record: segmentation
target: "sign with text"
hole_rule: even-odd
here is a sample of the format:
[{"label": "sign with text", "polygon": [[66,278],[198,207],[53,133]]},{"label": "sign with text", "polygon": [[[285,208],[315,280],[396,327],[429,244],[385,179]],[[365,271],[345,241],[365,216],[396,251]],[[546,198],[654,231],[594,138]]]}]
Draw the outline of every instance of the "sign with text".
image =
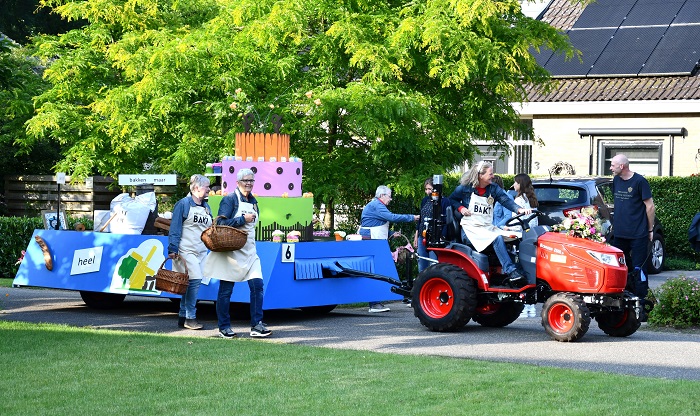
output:
[{"label": "sign with text", "polygon": [[103,247],[95,247],[76,250],[74,252],[70,275],[83,274],[85,273],[96,272],[100,270],[101,260],[103,249]]},{"label": "sign with text", "polygon": [[282,245],[281,262],[285,263],[287,262],[291,262],[291,263],[295,262],[295,244],[291,244],[283,243]]},{"label": "sign with text", "polygon": [[156,175],[150,174],[132,174],[134,175],[126,174],[120,174],[118,177],[118,184],[122,186],[132,185],[132,186],[144,184],[163,185],[177,185],[177,175],[171,174]]}]

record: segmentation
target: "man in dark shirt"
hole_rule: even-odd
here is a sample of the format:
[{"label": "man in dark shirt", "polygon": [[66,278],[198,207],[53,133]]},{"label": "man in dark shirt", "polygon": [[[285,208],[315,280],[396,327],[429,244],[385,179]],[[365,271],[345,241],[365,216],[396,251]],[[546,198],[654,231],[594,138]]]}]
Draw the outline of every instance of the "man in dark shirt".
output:
[{"label": "man in dark shirt", "polygon": [[648,292],[648,282],[646,278],[646,265],[650,255],[649,244],[653,239],[655,208],[650,187],[646,179],[641,175],[630,170],[628,158],[621,153],[612,158],[610,168],[614,176],[613,185],[615,212],[613,223],[613,239],[610,243],[624,252],[628,261],[627,266],[631,273],[639,269],[640,273],[632,273],[634,294],[643,299],[645,298]]}]

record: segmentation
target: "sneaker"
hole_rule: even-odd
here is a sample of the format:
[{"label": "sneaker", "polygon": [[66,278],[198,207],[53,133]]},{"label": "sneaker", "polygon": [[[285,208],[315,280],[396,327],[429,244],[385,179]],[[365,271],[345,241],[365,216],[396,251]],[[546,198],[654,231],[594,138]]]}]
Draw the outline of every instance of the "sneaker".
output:
[{"label": "sneaker", "polygon": [[184,323],[184,328],[190,329],[193,330],[199,330],[203,328],[203,324],[198,323],[196,319],[186,319]]},{"label": "sneaker", "polygon": [[406,303],[406,306],[410,308],[412,307],[412,302],[410,299],[409,302]]},{"label": "sneaker", "polygon": [[232,339],[237,337],[237,333],[233,332],[231,328],[227,328],[223,330],[220,329],[218,335],[219,337],[227,339]]},{"label": "sneaker", "polygon": [[527,285],[527,278],[523,275],[518,270],[514,270],[508,274],[508,277],[504,281],[505,284],[513,288],[519,288]]},{"label": "sneaker", "polygon": [[185,322],[186,318],[181,316],[179,316],[178,319],[178,327],[180,328],[184,328],[185,326]]},{"label": "sneaker", "polygon": [[527,315],[529,318],[533,318],[536,317],[536,310],[535,305],[528,305],[527,311]]},{"label": "sneaker", "polygon": [[369,313],[378,313],[390,311],[390,308],[387,307],[380,303],[378,303],[370,305],[369,309]]},{"label": "sneaker", "polygon": [[266,337],[272,334],[272,331],[267,328],[265,324],[261,321],[258,324],[251,328],[250,335],[252,337]]}]

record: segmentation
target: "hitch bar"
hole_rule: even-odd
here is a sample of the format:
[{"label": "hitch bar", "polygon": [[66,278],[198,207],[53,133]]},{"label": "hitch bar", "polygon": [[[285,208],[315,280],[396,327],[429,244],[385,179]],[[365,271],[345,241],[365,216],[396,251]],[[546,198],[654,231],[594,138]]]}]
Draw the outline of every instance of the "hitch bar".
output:
[{"label": "hitch bar", "polygon": [[393,286],[389,289],[393,292],[407,297],[411,297],[411,288],[402,281],[386,276],[373,273],[356,270],[348,267],[337,261],[331,262],[322,262],[321,266],[324,272],[322,277],[327,278],[362,277],[387,282]]}]

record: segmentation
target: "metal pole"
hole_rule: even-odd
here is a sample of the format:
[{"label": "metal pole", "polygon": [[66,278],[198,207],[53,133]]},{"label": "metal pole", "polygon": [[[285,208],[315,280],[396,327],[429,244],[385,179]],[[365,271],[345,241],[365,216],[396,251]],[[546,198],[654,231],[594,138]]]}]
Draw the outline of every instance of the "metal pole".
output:
[{"label": "metal pole", "polygon": [[60,183],[57,183],[57,210],[56,221],[55,230],[60,230]]},{"label": "metal pole", "polygon": [[674,151],[675,153],[674,146],[674,140],[675,136],[671,134],[670,136],[669,134],[670,144],[670,157],[669,176],[671,177],[673,176],[674,160]]}]

